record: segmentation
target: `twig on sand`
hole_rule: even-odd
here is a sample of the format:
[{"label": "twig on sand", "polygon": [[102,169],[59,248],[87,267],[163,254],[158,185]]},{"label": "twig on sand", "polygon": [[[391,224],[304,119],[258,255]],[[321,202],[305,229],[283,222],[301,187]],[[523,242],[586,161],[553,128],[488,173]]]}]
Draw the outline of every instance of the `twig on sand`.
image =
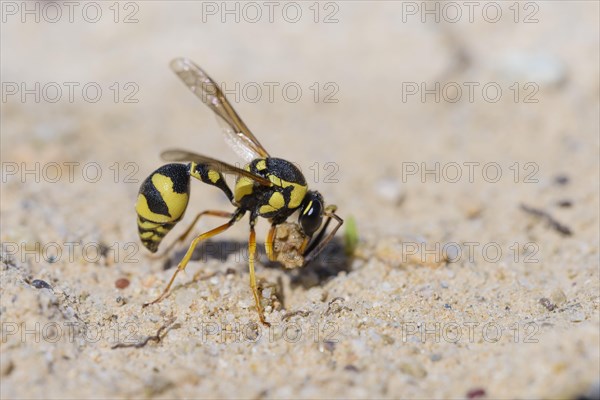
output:
[{"label": "twig on sand", "polygon": [[283,321],[287,321],[288,320],[292,317],[298,315],[303,316],[301,317],[306,317],[311,313],[310,311],[298,310],[297,311],[289,312],[285,314],[282,318]]},{"label": "twig on sand", "polygon": [[118,343],[113,346],[112,345],[112,349],[132,347],[139,348],[146,346],[149,341],[161,342],[160,341],[172,327],[177,317],[171,317],[165,324],[158,329],[155,335],[149,336],[137,343]]},{"label": "twig on sand", "polygon": [[525,205],[526,204],[521,204],[520,207],[522,210],[530,214],[541,218],[546,220],[550,227],[562,234],[566,236],[572,235],[572,231],[571,228],[559,222],[551,215],[547,212],[543,210]]}]

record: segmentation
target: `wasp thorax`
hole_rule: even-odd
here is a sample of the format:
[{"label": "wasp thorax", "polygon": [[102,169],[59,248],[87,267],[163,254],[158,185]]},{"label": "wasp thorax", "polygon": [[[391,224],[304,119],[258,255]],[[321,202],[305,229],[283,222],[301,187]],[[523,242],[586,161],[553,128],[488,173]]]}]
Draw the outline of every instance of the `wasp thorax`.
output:
[{"label": "wasp thorax", "polygon": [[278,222],[282,222],[301,206],[307,191],[306,181],[299,168],[289,161],[277,158],[263,158],[254,160],[244,168],[251,174],[267,180],[268,185],[261,184],[250,176],[241,176],[237,178],[234,194],[234,200],[241,207],[265,218],[272,219]]}]

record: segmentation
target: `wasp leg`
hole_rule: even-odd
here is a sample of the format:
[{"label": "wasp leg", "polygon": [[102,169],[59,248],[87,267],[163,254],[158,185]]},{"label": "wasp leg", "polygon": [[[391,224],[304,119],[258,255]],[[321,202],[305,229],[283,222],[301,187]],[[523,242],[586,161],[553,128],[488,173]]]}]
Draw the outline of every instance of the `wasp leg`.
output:
[{"label": "wasp leg", "polygon": [[176,244],[185,241],[186,238],[193,229],[193,228],[200,218],[205,215],[212,216],[227,218],[232,218],[234,214],[230,212],[215,210],[207,210],[197,214],[195,218],[183,234],[182,234],[173,242],[159,255],[153,254],[149,255],[149,258],[155,259],[159,259],[164,257],[169,254]]},{"label": "wasp leg", "polygon": [[276,224],[272,224],[267,236],[265,243],[265,249],[267,256],[270,261],[276,261],[276,258],[273,252],[274,238],[276,228]]},{"label": "wasp leg", "polygon": [[143,305],[143,307],[160,302],[160,301],[166,297],[176,277],[179,272],[185,270],[185,269],[193,254],[195,247],[202,241],[219,234],[226,230],[236,223],[245,213],[238,210],[228,222],[209,231],[199,235],[192,241],[185,255],[180,262],[177,267],[167,286],[159,297],[153,301]]},{"label": "wasp leg", "polygon": [[[305,264],[311,261],[316,258],[327,244],[328,242],[332,240],[335,234],[340,227],[343,223],[343,219],[338,216],[335,212],[337,210],[337,206],[333,205],[329,205],[325,210],[324,214],[326,215],[327,219],[323,227],[313,242],[309,246],[305,255]],[[329,234],[323,239],[326,230],[332,218],[336,220],[337,224]]]},{"label": "wasp leg", "polygon": [[259,318],[262,324],[268,327],[271,325],[265,319],[263,310],[261,305],[256,282],[255,272],[254,265],[256,250],[256,238],[254,226],[256,221],[255,217],[251,217],[250,223],[249,248],[249,262],[250,284],[251,289],[254,297]]}]

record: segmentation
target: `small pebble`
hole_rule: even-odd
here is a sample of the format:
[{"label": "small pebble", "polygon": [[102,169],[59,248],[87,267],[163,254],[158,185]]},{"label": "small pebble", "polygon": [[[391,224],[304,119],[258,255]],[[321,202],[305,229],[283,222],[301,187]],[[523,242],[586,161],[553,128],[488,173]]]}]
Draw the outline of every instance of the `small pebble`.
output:
[{"label": "small pebble", "polygon": [[319,350],[322,354],[325,351],[327,351],[331,353],[335,350],[336,344],[336,342],[325,340],[319,344]]},{"label": "small pebble", "polygon": [[244,337],[246,341],[253,342],[257,341],[259,339],[260,335],[260,330],[257,324],[255,323],[246,324],[243,330]]},{"label": "small pebble", "polygon": [[272,294],[272,288],[264,288],[262,292],[262,297],[266,299],[270,299]]},{"label": "small pebble", "polygon": [[424,378],[427,374],[427,372],[423,366],[417,362],[413,362],[409,363],[405,362],[400,365],[400,371],[415,378]]},{"label": "small pebble", "polygon": [[118,289],[123,289],[127,288],[130,284],[130,281],[126,278],[120,278],[115,281],[115,287]]},{"label": "small pebble", "polygon": [[532,54],[523,52],[516,52],[507,56],[501,64],[501,71],[511,79],[528,82],[535,82],[539,85],[560,85],[566,78],[566,68],[560,59],[547,53]]},{"label": "small pebble", "polygon": [[385,177],[387,178],[380,179],[377,183],[375,189],[376,192],[381,199],[392,204],[399,205],[404,201],[406,194],[399,180],[391,177]]},{"label": "small pebble", "polygon": [[237,303],[240,308],[245,309],[246,309],[253,305],[253,299],[252,302],[249,298],[245,297],[241,297],[238,301]]},{"label": "small pebble", "polygon": [[557,306],[559,306],[563,304],[567,301],[567,298],[565,294],[561,289],[557,288],[557,289],[553,290],[550,296],[551,301]]},{"label": "small pebble", "polygon": [[566,185],[568,182],[569,184],[569,177],[563,174],[559,174],[554,178],[554,182],[559,185]]},{"label": "small pebble", "polygon": [[481,388],[475,388],[468,391],[466,397],[469,399],[474,399],[481,398],[486,396],[486,392],[485,389]]},{"label": "small pebble", "polygon": [[7,376],[11,374],[15,367],[15,365],[12,359],[7,358],[3,358],[0,362],[0,376]]},{"label": "small pebble", "polygon": [[551,302],[548,298],[541,298],[539,301],[539,303],[545,307],[548,311],[552,311],[556,309],[556,305]]},{"label": "small pebble", "polygon": [[570,321],[573,322],[580,322],[585,320],[585,315],[583,311],[575,311],[571,313],[570,317]]},{"label": "small pebble", "polygon": [[533,286],[527,278],[523,277],[519,277],[517,280],[519,284],[527,289],[532,289],[533,287]]},{"label": "small pebble", "polygon": [[381,337],[381,338],[385,344],[390,345],[395,343],[395,339],[392,337],[386,334],[382,334]]},{"label": "small pebble", "polygon": [[434,353],[430,355],[430,360],[434,362],[440,361],[442,359],[442,355],[438,353]]},{"label": "small pebble", "polygon": [[42,280],[36,279],[31,282],[31,286],[32,286],[38,289],[48,289],[52,290],[52,286],[50,285],[46,282]]},{"label": "small pebble", "polygon": [[178,307],[182,309],[187,309],[189,308],[196,297],[195,293],[190,290],[186,290],[188,291],[182,291],[178,293],[175,300]]},{"label": "small pebble", "polygon": [[560,200],[562,201],[558,201],[557,204],[558,206],[564,208],[568,208],[572,206],[572,202],[569,200]]},{"label": "small pebble", "polygon": [[445,245],[444,248],[444,253],[445,251],[444,258],[449,262],[455,262],[460,260],[461,253],[460,252],[461,250],[457,247],[459,246],[451,245]]},{"label": "small pebble", "polygon": [[458,206],[460,210],[466,218],[471,219],[475,219],[479,217],[482,213],[484,209],[483,203],[479,200],[471,196],[464,196],[459,200]]}]

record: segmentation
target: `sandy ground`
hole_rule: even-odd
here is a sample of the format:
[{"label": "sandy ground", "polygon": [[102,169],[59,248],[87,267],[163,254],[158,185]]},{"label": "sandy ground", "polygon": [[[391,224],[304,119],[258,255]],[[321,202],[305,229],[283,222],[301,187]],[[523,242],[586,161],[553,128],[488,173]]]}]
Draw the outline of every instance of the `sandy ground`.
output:
[{"label": "sandy ground", "polygon": [[[1,398],[566,398],[598,398],[600,366],[599,307],[599,7],[597,2],[507,2],[446,5],[416,2],[251,3],[219,2],[39,3],[2,2],[1,241]],[[190,56],[226,88],[234,106],[271,154],[298,163],[312,188],[318,189],[346,220],[355,219],[360,241],[352,257],[345,256],[346,224],[321,258],[304,269],[287,271],[267,263],[263,252],[257,268],[269,329],[259,324],[247,281],[247,219],[201,248],[166,300],[149,308],[140,307],[160,293],[186,248],[184,243],[161,260],[152,259],[138,240],[133,206],[141,181],[161,164],[160,151],[176,146],[232,162],[241,162],[222,140],[214,117],[178,80],[167,65],[176,56]],[[168,244],[203,209],[232,209],[220,191],[193,181],[188,214],[165,240]],[[198,233],[221,222],[209,217],[197,226]],[[261,247],[269,224],[261,220],[257,232]]]}]

